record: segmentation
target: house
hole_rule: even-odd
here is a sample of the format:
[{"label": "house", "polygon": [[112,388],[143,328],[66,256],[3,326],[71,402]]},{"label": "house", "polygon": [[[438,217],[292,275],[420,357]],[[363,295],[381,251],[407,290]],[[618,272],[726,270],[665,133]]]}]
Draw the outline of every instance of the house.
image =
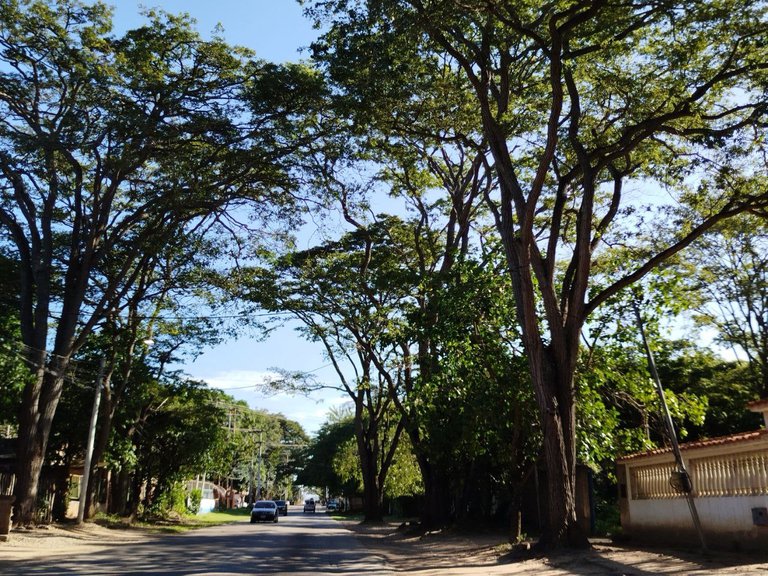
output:
[{"label": "house", "polygon": [[[77,518],[80,505],[80,500],[84,495],[82,490],[82,486],[84,474],[84,461],[81,460],[69,466],[64,474],[67,478],[68,485],[67,498],[66,517],[72,519]],[[107,510],[107,501],[109,494],[109,488],[112,480],[110,472],[104,464],[99,464],[93,472],[90,477],[91,486],[95,486],[95,501],[91,503],[94,512],[102,512]]]},{"label": "house", "polygon": [[[765,427],[759,430],[688,443],[680,445],[683,460],[692,480],[693,499],[708,548],[717,548],[763,550],[768,549],[768,398],[748,405],[751,411],[764,414]],[[617,462],[617,472],[622,531],[633,540],[660,543],[698,544],[699,540],[685,493],[675,489],[671,480],[676,469],[674,455],[669,447],[621,457]]]},{"label": "house", "polygon": [[186,482],[186,489],[188,493],[194,490],[201,490],[201,499],[198,514],[203,514],[214,511],[221,508],[232,507],[227,505],[227,499],[228,490],[210,481],[198,478]]}]

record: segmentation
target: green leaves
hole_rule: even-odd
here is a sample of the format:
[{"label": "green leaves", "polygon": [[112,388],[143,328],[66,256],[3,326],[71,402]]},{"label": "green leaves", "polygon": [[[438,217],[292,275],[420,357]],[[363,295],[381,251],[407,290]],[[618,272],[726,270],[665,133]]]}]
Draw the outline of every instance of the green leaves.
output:
[{"label": "green leaves", "polygon": [[[110,11],[102,4],[86,5],[74,0],[1,2],[0,8],[0,208],[3,248],[19,258],[21,335],[26,346],[40,353],[53,341],[53,358],[72,358],[102,323],[112,324],[124,309],[135,321],[128,323],[128,346],[120,352],[130,356],[140,329],[135,320],[146,307],[160,311],[170,291],[181,291],[176,266],[184,268],[184,282],[212,274],[194,268],[178,250],[198,250],[202,260],[226,254],[237,256],[243,236],[258,236],[242,222],[268,220],[277,234],[295,221],[293,209],[301,156],[297,150],[316,126],[314,101],[322,101],[321,81],[310,70],[253,62],[250,51],[231,47],[218,37],[204,41],[193,28],[191,18],[149,11],[147,24],[118,37],[111,35]],[[45,446],[63,384],[57,368],[30,385],[21,436],[26,446]],[[30,521],[35,497],[24,485],[23,521]],[[34,465],[31,450],[19,455],[30,479]],[[163,366],[181,342],[175,341],[160,361]],[[265,231],[251,245],[273,241]],[[301,97],[291,101],[284,90]]]},{"label": "green leaves", "polygon": [[749,379],[755,396],[762,397],[768,395],[768,322],[768,237],[764,219],[758,216],[742,215],[727,222],[707,235],[691,252],[691,260],[694,267],[692,274],[687,277],[687,283],[703,297],[696,311],[696,319],[703,326],[713,326],[718,329],[717,341],[723,345],[745,355],[752,373]]}]

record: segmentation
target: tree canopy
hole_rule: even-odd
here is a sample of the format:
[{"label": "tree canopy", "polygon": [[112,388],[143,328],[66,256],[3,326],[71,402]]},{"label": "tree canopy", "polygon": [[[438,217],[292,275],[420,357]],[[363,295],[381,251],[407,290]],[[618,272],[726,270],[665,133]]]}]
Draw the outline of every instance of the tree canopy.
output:
[{"label": "tree canopy", "polygon": [[[43,458],[69,463],[80,457],[88,393],[82,375],[104,360],[102,409],[94,456],[113,467],[124,514],[151,507],[182,478],[202,470],[275,496],[289,492],[297,469],[305,482],[364,494],[366,520],[382,518],[385,497],[419,493],[424,527],[504,513],[514,518],[521,506],[522,486],[542,465],[546,470],[548,510],[542,546],[587,545],[576,515],[576,463],[586,461],[605,483],[615,454],[664,443],[631,311],[642,308],[680,433],[691,438],[740,430],[752,421],[737,415],[744,403],[768,391],[764,222],[768,200],[765,134],[768,118],[768,6],[761,0],[646,1],[302,0],[321,32],[308,63],[282,66],[256,59],[252,51],[198,35],[191,18],[148,9],[144,26],[115,35],[107,5],[69,0],[19,0],[0,4],[0,256],[2,300],[0,306],[1,423],[18,427],[17,523],[31,523]],[[287,418],[248,410],[178,372],[178,361],[231,333],[214,312],[223,308],[298,319],[302,336],[321,345],[334,370],[336,381],[320,382],[287,366],[272,386],[294,392],[334,387],[352,401],[351,417],[326,424],[306,452],[305,431]],[[665,334],[665,323],[694,307],[699,321],[718,330],[716,341],[747,355],[747,362],[724,361],[711,351]],[[297,249],[294,240],[307,215],[324,225],[323,238]]]},{"label": "tree canopy", "polygon": [[247,50],[229,47],[222,39],[203,40],[192,28],[190,18],[149,11],[147,24],[115,38],[111,33],[110,10],[102,3],[28,1],[3,3],[0,7],[0,117],[0,218],[4,246],[19,262],[20,332],[27,359],[37,377],[25,388],[21,409],[16,523],[31,522],[41,465],[68,361],[107,317],[119,313],[148,263],[169,241],[182,241],[187,233],[207,226],[227,233],[238,220],[232,209],[249,207],[255,215],[276,217],[293,200],[291,175],[285,161],[306,133],[293,118],[305,108],[310,98],[286,100],[283,89],[317,88],[310,72],[297,67],[280,67],[255,60]]},{"label": "tree canopy", "polygon": [[[314,46],[314,54],[350,101],[369,111],[381,106],[395,118],[411,114],[425,85],[438,86],[447,73],[458,79],[449,86],[474,104],[473,128],[464,133],[481,135],[498,180],[498,190],[486,198],[506,253],[520,329],[542,425],[549,486],[549,522],[543,545],[586,545],[576,521],[574,503],[576,452],[575,372],[578,362],[581,332],[589,315],[607,300],[640,279],[724,219],[749,209],[765,209],[767,199],[761,155],[763,143],[753,130],[765,123],[765,16],[763,3],[736,0],[687,4],[672,2],[561,2],[537,4],[524,1],[504,3],[408,0],[306,1],[308,11],[326,31]],[[633,244],[633,258],[609,284],[594,284],[591,269],[603,259],[611,259],[613,246]],[[632,187],[649,193],[662,188],[678,201],[666,206],[631,197]],[[678,223],[665,237],[651,232],[643,211]],[[427,113],[417,127],[432,134],[439,133]]]}]

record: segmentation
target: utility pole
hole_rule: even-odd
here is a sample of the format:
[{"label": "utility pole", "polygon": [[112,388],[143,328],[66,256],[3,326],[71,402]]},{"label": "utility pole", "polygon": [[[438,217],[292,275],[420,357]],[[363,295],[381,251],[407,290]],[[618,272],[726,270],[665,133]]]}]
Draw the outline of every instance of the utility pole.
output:
[{"label": "utility pole", "polygon": [[83,523],[90,479],[90,474],[91,462],[95,440],[95,435],[104,374],[105,364],[105,357],[100,357],[99,367],[89,428],[84,466],[84,471],[81,483],[80,497],[78,510],[77,523],[79,524]]},{"label": "utility pole", "polygon": [[255,500],[254,496],[255,494],[253,486],[254,486],[254,479],[253,456],[253,451],[251,454],[251,460],[249,468],[249,489],[248,493],[249,503],[252,506]]},{"label": "utility pole", "polygon": [[673,422],[666,401],[664,392],[651,349],[645,334],[643,323],[638,304],[635,301],[634,306],[638,327],[646,353],[649,369],[655,382],[657,393],[659,397],[663,412],[663,416],[670,440],[677,468],[673,476],[670,480],[670,484],[678,491],[682,491],[685,495],[694,526],[699,538],[702,550],[706,552],[707,548],[705,538],[693,496],[693,487],[691,479],[683,460]]},{"label": "utility pole", "polygon": [[251,500],[250,504],[261,497],[261,469],[262,447],[262,440],[263,430],[257,429],[248,429],[244,428],[239,431],[245,433],[254,433],[258,432],[260,436],[259,443],[259,447],[257,465],[257,488],[254,494],[253,469],[253,456],[254,458],[253,449],[251,452],[251,462],[249,470],[249,495]]},{"label": "utility pole", "polygon": [[257,499],[262,499],[261,492],[262,488],[261,479],[261,470],[262,454],[263,432],[262,430],[258,430],[260,436],[259,439],[259,447],[257,465]]}]

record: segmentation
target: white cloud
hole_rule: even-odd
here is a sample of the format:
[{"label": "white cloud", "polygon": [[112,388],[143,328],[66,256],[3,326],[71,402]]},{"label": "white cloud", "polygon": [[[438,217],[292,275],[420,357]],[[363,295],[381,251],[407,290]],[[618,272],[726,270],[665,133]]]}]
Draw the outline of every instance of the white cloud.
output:
[{"label": "white cloud", "polygon": [[268,380],[279,377],[277,373],[268,371],[230,370],[203,377],[198,376],[194,377],[205,382],[211,387],[219,389],[239,400],[246,401],[250,408],[282,415],[301,424],[307,433],[315,434],[326,420],[329,409],[349,402],[349,398],[331,390],[316,392],[310,396],[294,395],[283,392],[272,393],[264,385]]},{"label": "white cloud", "polygon": [[274,372],[264,371],[232,370],[218,373],[212,376],[208,376],[200,378],[210,386],[223,390],[246,390],[249,388],[256,390],[266,382],[280,376]]}]

